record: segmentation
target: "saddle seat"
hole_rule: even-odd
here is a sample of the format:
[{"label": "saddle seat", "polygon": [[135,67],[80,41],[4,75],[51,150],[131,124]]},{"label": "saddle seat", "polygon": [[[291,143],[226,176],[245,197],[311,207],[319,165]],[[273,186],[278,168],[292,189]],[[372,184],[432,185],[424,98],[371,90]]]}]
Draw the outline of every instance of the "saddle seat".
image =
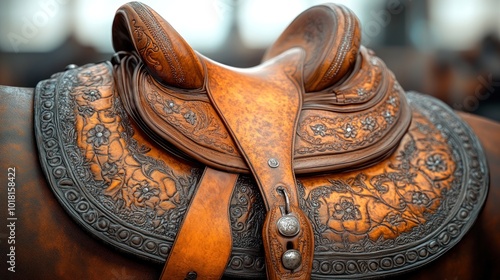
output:
[{"label": "saddle seat", "polygon": [[[165,146],[174,145],[192,159],[215,168],[240,173],[249,173],[248,167],[221,118],[208,97],[213,83],[225,81],[226,97],[231,95],[231,86],[236,78],[250,97],[253,90],[266,91],[269,98],[280,93],[274,88],[264,88],[275,84],[272,68],[295,67],[297,84],[279,90],[284,91],[304,86],[301,96],[303,100],[294,148],[294,169],[297,174],[340,170],[369,164],[389,155],[396,147],[409,126],[411,115],[404,97],[404,92],[382,61],[370,51],[360,46],[359,22],[355,15],[343,6],[326,5],[314,7],[299,16],[266,53],[263,64],[250,69],[237,69],[216,63],[192,50],[179,34],[162,18],[147,6],[140,4],[131,4],[120,9],[117,13],[113,27],[113,42],[116,50],[136,53],[140,58],[132,58],[118,70],[120,79],[128,83],[121,92],[127,92],[125,106],[143,130],[151,132],[152,137]],[[306,53],[304,63],[277,57],[282,53],[297,47]],[[367,129],[355,129],[363,126],[364,117],[375,124]],[[257,74],[254,79],[243,85],[243,77],[251,73]],[[185,78],[174,81],[174,76],[163,70],[169,69]],[[186,64],[178,58],[187,58],[191,61]],[[283,65],[276,66],[276,61],[284,61]],[[144,25],[149,28],[141,28],[142,20]],[[200,81],[196,85],[192,80]],[[152,31],[153,26],[159,27]]]},{"label": "saddle seat", "polygon": [[417,268],[440,256],[460,240],[475,220],[486,197],[488,182],[486,162],[480,145],[473,133],[450,109],[435,99],[414,93],[405,93],[393,75],[373,52],[360,45],[360,24],[355,15],[345,7],[329,4],[313,7],[298,16],[264,55],[263,63],[250,69],[239,69],[219,64],[194,51],[166,21],[144,4],[133,2],[123,6],[117,11],[113,25],[113,43],[117,53],[110,62],[71,68],[39,83],[35,92],[35,128],[41,163],[50,186],[70,215],[92,234],[119,249],[156,262],[165,263],[162,279],[216,279],[224,276],[259,278],[265,273],[269,279],[300,279],[340,277],[356,279],[394,274]]}]

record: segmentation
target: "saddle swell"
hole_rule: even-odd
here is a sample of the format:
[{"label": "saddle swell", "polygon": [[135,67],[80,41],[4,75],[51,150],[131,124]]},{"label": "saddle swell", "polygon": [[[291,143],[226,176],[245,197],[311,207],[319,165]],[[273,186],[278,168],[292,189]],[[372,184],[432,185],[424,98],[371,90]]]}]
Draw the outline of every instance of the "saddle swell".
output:
[{"label": "saddle swell", "polygon": [[[303,174],[345,170],[354,166],[359,167],[371,164],[389,155],[397,145],[409,126],[411,115],[402,89],[381,60],[368,50],[354,46],[343,51],[344,42],[359,42],[359,24],[352,12],[332,6],[319,6],[303,13],[296,21],[300,22],[302,18],[310,19],[310,13],[316,14],[320,10],[325,10],[326,21],[335,21],[331,17],[342,11],[341,16],[350,18],[352,33],[341,32],[343,25],[334,30],[328,29],[331,34],[322,34],[340,46],[329,43],[327,49],[317,42],[305,49],[306,56],[304,75],[310,70],[313,58],[318,56],[321,51],[332,57],[331,65],[344,65],[331,82],[341,78],[342,82],[314,92],[307,92],[308,82],[304,80],[303,106],[295,138],[294,169],[297,174]],[[209,88],[206,82],[195,90],[155,78],[154,67],[149,62],[152,58],[144,59],[141,55],[134,69],[124,69],[119,65],[121,83],[127,83],[123,91],[129,112],[145,131],[151,131],[153,136],[166,146],[174,145],[190,158],[214,168],[239,173],[249,173],[248,167],[219,114],[213,107],[208,94]],[[149,42],[161,41],[163,37],[155,38],[142,28],[130,33],[130,28],[122,28],[125,19],[131,20],[136,28],[140,20],[136,10],[128,6],[118,12],[114,25],[117,29],[114,36],[117,46],[123,46],[122,40],[129,43],[126,48],[116,50],[144,53],[137,45],[147,37]],[[203,70],[195,71],[205,73],[207,65],[216,65],[220,70],[229,69],[236,71],[259,71],[273,62],[269,57],[265,63],[252,69],[240,70],[221,65],[197,53],[196,63],[201,63]],[[166,23],[159,26],[157,31],[150,34],[168,34],[169,38],[178,36],[176,40],[184,40]],[[285,47],[278,43],[286,40],[282,37],[271,49],[268,56]],[[193,53],[187,44],[181,44],[180,52]],[[332,56],[338,47],[342,55]],[[318,72],[325,66],[317,65]],[[301,35],[308,37],[310,32],[305,32]],[[302,46],[298,43],[286,47]],[[339,62],[339,56],[344,57],[343,61]],[[258,83],[267,83],[265,78]],[[155,20],[162,23],[162,17]],[[287,29],[284,34],[292,32]]]},{"label": "saddle swell", "polygon": [[342,6],[324,5],[314,7],[300,15],[267,52],[261,65],[248,69],[237,69],[219,64],[195,52],[166,21],[148,7],[139,3],[129,3],[118,10],[113,26],[113,42],[117,53],[112,62],[78,67],[55,75],[37,86],[35,97],[35,128],[41,163],[51,187],[59,200],[78,223],[102,240],[122,250],[159,263],[165,263],[162,279],[219,278],[223,275],[248,278],[298,279],[342,277],[356,279],[389,275],[417,268],[437,258],[458,242],[471,226],[485,200],[488,187],[487,167],[481,147],[473,133],[449,108],[432,98],[413,93],[405,93],[392,74],[374,53],[359,45],[359,22],[352,12]]}]

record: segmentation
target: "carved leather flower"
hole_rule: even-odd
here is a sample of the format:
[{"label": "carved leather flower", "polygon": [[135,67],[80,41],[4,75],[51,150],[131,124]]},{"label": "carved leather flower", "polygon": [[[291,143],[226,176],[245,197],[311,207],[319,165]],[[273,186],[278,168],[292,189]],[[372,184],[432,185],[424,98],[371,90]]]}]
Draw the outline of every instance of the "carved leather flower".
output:
[{"label": "carved leather flower", "polygon": [[93,107],[89,106],[80,106],[82,107],[78,107],[78,109],[79,113],[87,117],[88,117],[92,116],[95,112],[95,109]]},{"label": "carved leather flower", "polygon": [[314,135],[319,135],[323,137],[326,135],[326,126],[323,124],[317,124],[315,125],[310,127],[314,133]]},{"label": "carved leather flower", "polygon": [[447,168],[446,162],[443,160],[442,156],[438,154],[436,154],[429,156],[426,160],[425,164],[426,164],[427,169],[433,172],[442,172],[446,170]]},{"label": "carved leather flower", "polygon": [[105,162],[102,167],[102,173],[103,177],[111,177],[117,174],[118,172],[118,168],[116,163],[114,162]]},{"label": "carved leather flower", "polygon": [[344,221],[349,220],[360,220],[361,218],[361,213],[358,206],[354,204],[354,202],[352,198],[348,198],[342,197],[344,198],[341,198],[340,202],[334,205],[334,209],[333,218]]},{"label": "carved leather flower", "polygon": [[141,202],[145,200],[149,200],[152,196],[158,196],[160,192],[159,189],[151,187],[147,181],[143,180],[142,180],[137,188],[133,193],[134,197],[136,197],[138,202]]},{"label": "carved leather flower", "polygon": [[101,124],[97,124],[94,128],[90,129],[87,133],[88,138],[87,139],[87,143],[92,144],[94,148],[97,148],[104,144],[108,144],[111,133],[105,126]]},{"label": "carved leather flower", "polygon": [[344,126],[343,130],[344,132],[344,136],[347,138],[355,138],[357,134],[357,132],[356,128],[349,123],[348,123]]},{"label": "carved leather flower", "polygon": [[404,221],[402,217],[401,213],[397,213],[391,212],[386,217],[386,221],[393,226],[397,226]]},{"label": "carved leather flower", "polygon": [[396,106],[396,98],[394,96],[390,96],[388,100],[387,99],[387,103],[393,106]]},{"label": "carved leather flower", "polygon": [[394,117],[389,110],[385,110],[387,111],[384,111],[382,115],[385,119],[387,123],[392,124],[394,120]]},{"label": "carved leather flower", "polygon": [[428,198],[427,194],[420,192],[414,192],[412,196],[412,203],[418,205],[427,205],[430,201],[429,196]]},{"label": "carved leather flower", "polygon": [[163,110],[166,114],[179,113],[179,105],[177,105],[174,101],[170,100],[167,100],[164,105]]},{"label": "carved leather flower", "polygon": [[83,91],[83,99],[84,99],[91,102],[96,101],[96,100],[101,98],[101,94],[99,90],[95,89],[87,89]]},{"label": "carved leather flower", "polygon": [[184,117],[186,121],[192,125],[194,125],[196,121],[197,120],[196,115],[194,112],[190,111],[188,111],[188,112],[184,114]]},{"label": "carved leather flower", "polygon": [[365,130],[373,131],[376,125],[376,122],[374,118],[370,116],[368,117],[367,117],[363,120],[361,122],[363,126],[362,128]]}]

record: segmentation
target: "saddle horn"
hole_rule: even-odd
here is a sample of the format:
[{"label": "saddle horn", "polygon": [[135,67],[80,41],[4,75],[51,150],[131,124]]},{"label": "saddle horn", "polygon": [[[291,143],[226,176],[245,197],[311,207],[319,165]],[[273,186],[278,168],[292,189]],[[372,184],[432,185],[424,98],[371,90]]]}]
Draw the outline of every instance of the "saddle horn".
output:
[{"label": "saddle horn", "polygon": [[271,47],[267,50],[263,60],[268,60],[289,49],[295,47],[302,47],[306,52],[306,57],[304,73],[304,84],[306,92],[310,92],[319,91],[333,85],[344,77],[351,70],[355,63],[360,47],[361,33],[359,20],[353,12],[342,5],[326,4],[310,8],[298,16],[285,30]]},{"label": "saddle horn", "polygon": [[113,46],[116,52],[122,51],[137,52],[150,73],[158,81],[164,84],[185,89],[194,89],[202,87],[204,80],[204,72],[203,67],[196,53],[169,23],[148,6],[138,2],[131,2],[120,7],[117,11],[114,19],[112,28],[113,32],[112,36]]}]

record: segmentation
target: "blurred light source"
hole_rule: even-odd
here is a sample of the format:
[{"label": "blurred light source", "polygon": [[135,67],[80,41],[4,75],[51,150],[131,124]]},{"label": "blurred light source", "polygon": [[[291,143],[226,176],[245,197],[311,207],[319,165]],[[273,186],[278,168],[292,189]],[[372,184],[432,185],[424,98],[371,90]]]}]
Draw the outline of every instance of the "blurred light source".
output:
[{"label": "blurred light source", "polygon": [[245,1],[239,2],[240,9],[237,17],[243,42],[250,48],[264,48],[270,45],[294,18],[301,12],[308,7],[307,2],[300,0],[276,0],[272,1],[264,0],[255,0],[253,1]]},{"label": "blurred light source", "polygon": [[[142,2],[151,7],[171,24],[186,40],[194,49],[201,51],[209,51],[217,49],[221,44],[228,32],[231,14],[228,10],[232,8],[230,5],[224,5],[224,2],[218,1],[189,0],[187,1],[151,1],[143,0]],[[113,52],[111,40],[111,27],[115,11],[125,2],[121,0],[103,1],[101,0],[80,0],[75,8],[77,21],[75,25],[75,34],[82,43],[94,46],[101,52]]]},{"label": "blurred light source", "polygon": [[498,3],[498,0],[479,0],[474,1],[462,0],[441,0],[439,1],[429,1],[430,9],[430,20],[431,32],[433,35],[433,42],[435,47],[456,50],[470,49],[474,44],[478,42],[485,36],[487,32],[491,32],[495,24],[498,24],[498,9],[493,9],[495,1]]},{"label": "blurred light source", "polygon": [[70,16],[67,12],[68,6],[68,1],[59,0],[25,1],[16,1],[12,0],[8,1],[3,0],[2,6],[9,9],[0,11],[0,49],[4,52],[46,52],[54,49],[62,44],[71,32]]},{"label": "blurred light source", "polygon": [[194,49],[201,52],[217,50],[221,45],[228,34],[233,13],[232,12],[233,6],[231,0],[189,0],[179,1],[171,0],[169,1],[145,1],[146,5],[149,2],[151,7],[171,24],[177,31]]},{"label": "blurred light source", "polygon": [[[243,43],[250,48],[267,48],[298,14],[309,7],[320,4],[327,0],[186,0],[182,1],[174,0],[157,1],[151,0],[141,0],[162,15],[186,40],[195,49],[201,52],[217,52],[226,40],[233,22],[237,22]],[[71,34],[83,45],[96,48],[99,52],[108,53],[113,52],[111,41],[111,25],[116,8],[129,0],[0,0],[0,50],[4,52],[47,52],[59,47]],[[426,18],[412,22],[413,26],[409,26],[409,36],[413,45],[422,48],[468,49],[489,33],[495,34],[500,38],[499,0],[448,0],[432,1],[428,0],[429,14],[429,23]],[[389,6],[399,3],[406,9],[412,7],[412,0],[333,0],[332,2],[343,4],[354,11],[361,21],[363,33],[363,43],[373,47],[379,45],[388,26],[396,14],[385,16]]]}]

